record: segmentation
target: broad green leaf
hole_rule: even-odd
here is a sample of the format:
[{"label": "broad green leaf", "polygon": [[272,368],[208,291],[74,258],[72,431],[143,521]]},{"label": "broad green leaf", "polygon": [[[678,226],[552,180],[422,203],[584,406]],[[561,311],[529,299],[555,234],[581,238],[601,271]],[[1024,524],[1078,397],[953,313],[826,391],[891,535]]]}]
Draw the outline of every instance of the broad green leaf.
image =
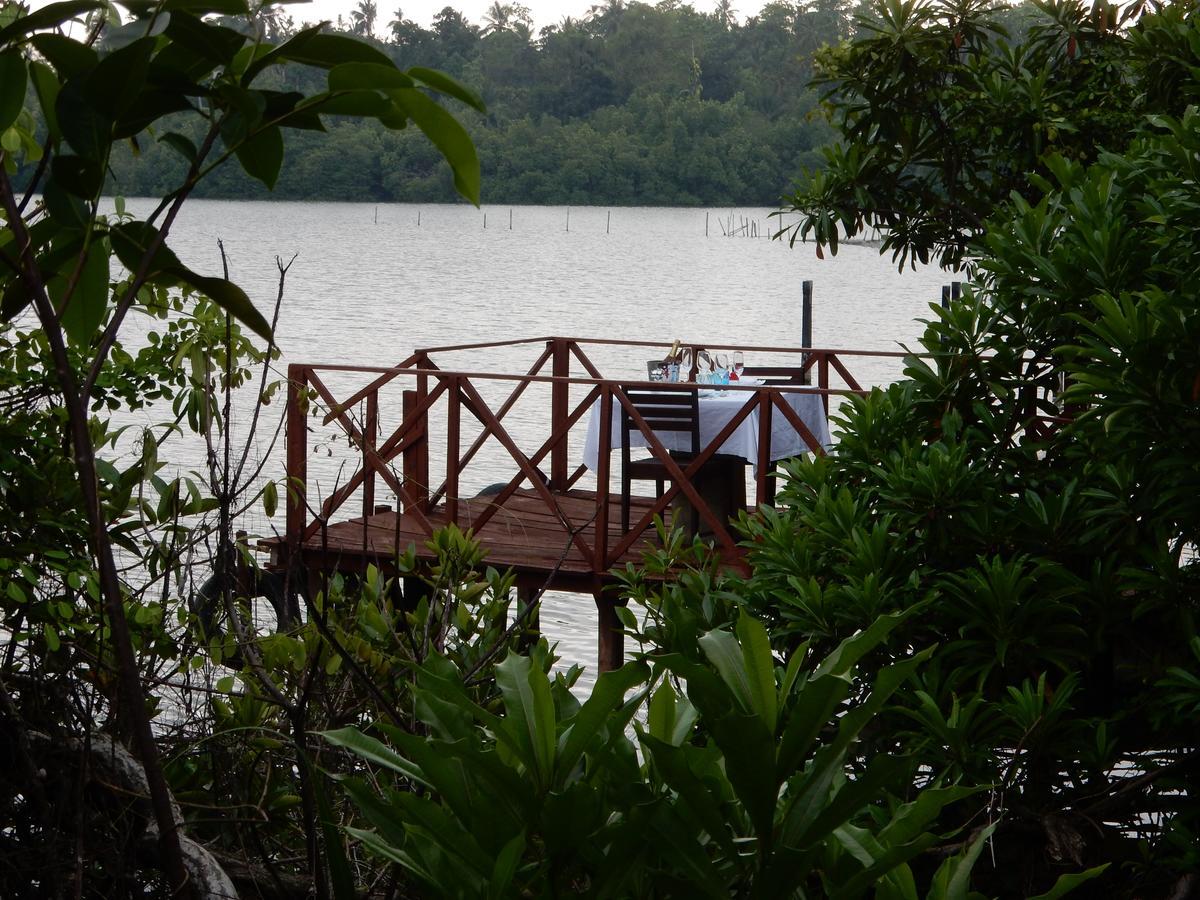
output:
[{"label": "broad green leaf", "polygon": [[[48,213],[56,224],[68,229],[81,230],[88,226],[89,216],[87,204],[78,197],[66,191],[58,179],[53,177],[46,182],[43,198]],[[43,259],[42,264],[44,268],[50,260]]]},{"label": "broad green leaf", "polygon": [[278,489],[275,481],[270,480],[264,485],[263,492],[263,502],[264,512],[268,518],[273,517],[277,511],[278,497]]},{"label": "broad green leaf", "polygon": [[284,144],[280,128],[272,126],[263,130],[237,146],[236,153],[238,159],[247,174],[263,182],[269,190],[274,187],[283,161]]},{"label": "broad green leaf", "polygon": [[767,635],[762,623],[743,613],[737,623],[737,637],[724,631],[713,631],[701,636],[699,642],[707,657],[746,712],[760,716],[769,732],[774,733],[777,716],[773,661]]},{"label": "broad green leaf", "polygon": [[394,66],[390,58],[384,53],[368,44],[357,39],[337,34],[323,34],[311,30],[302,33],[279,47],[279,54],[269,54],[248,70],[248,75],[277,58],[285,59],[326,69],[352,62],[372,63],[384,66]]},{"label": "broad green leaf", "polygon": [[0,131],[6,130],[15,122],[23,107],[28,76],[26,62],[22,54],[15,50],[0,52]]},{"label": "broad green leaf", "polygon": [[94,239],[89,248],[85,262],[80,270],[77,285],[60,317],[62,325],[71,341],[82,348],[88,346],[104,320],[109,298],[109,247],[106,238]]},{"label": "broad green leaf", "polygon": [[553,771],[556,739],[554,710],[547,677],[540,669],[534,667],[528,657],[511,652],[496,667],[496,681],[503,697],[506,715],[501,722],[498,737],[504,738],[532,779],[543,789],[548,788]]},{"label": "broad green leaf", "polygon": [[679,896],[702,896],[714,898],[728,898],[729,894],[720,875],[696,839],[691,824],[684,822],[675,809],[667,804],[659,804],[651,815],[648,829],[665,853],[671,857],[673,866],[688,886],[686,893],[681,892]]},{"label": "broad green leaf", "polygon": [[112,121],[93,103],[86,86],[87,76],[78,76],[67,81],[60,90],[55,102],[55,115],[64,139],[79,155],[98,161],[103,160],[111,141]]},{"label": "broad green leaf", "polygon": [[190,163],[194,162],[197,153],[197,149],[194,143],[188,137],[176,132],[170,132],[160,136],[159,141],[166,144],[175,150]]},{"label": "broad green leaf", "polygon": [[674,746],[646,734],[642,739],[643,745],[666,784],[678,794],[678,799],[686,808],[685,815],[692,817],[711,839],[732,855],[734,851],[729,820],[722,803],[722,798],[711,790],[710,785],[696,775],[688,763],[689,755],[699,751],[695,748]]},{"label": "broad green leaf", "polygon": [[284,42],[271,49],[269,52],[258,58],[249,65],[242,77],[242,85],[249,85],[259,72],[275,62],[282,62],[294,58],[289,54],[303,52],[303,47],[316,35],[320,33],[323,25],[317,24],[301,30]]},{"label": "broad green leaf", "polygon": [[77,197],[90,201],[99,194],[103,185],[103,172],[99,164],[94,159],[68,154],[59,154],[54,157],[51,163],[51,170],[54,181],[67,191]]},{"label": "broad green leaf", "polygon": [[969,847],[962,853],[948,859],[935,872],[931,888],[927,896],[927,900],[969,900],[969,891],[970,875],[975,863],[996,827],[993,823],[982,829]]},{"label": "broad green leaf", "polygon": [[38,60],[30,60],[29,71],[51,142],[57,142],[61,137],[56,112],[56,103],[61,83],[59,78],[49,66]]},{"label": "broad green leaf", "polygon": [[647,712],[646,730],[649,735],[672,746],[679,746],[689,735],[698,718],[698,712],[686,698],[679,697],[668,680],[664,679],[652,697]]},{"label": "broad green leaf", "polygon": [[99,58],[95,50],[79,41],[54,33],[38,33],[31,38],[30,43],[58,74],[58,78],[63,81],[90,71],[97,65]]},{"label": "broad green leaf", "polygon": [[525,850],[526,840],[523,830],[510,841],[496,858],[489,884],[489,897],[499,898],[511,894],[510,888],[512,881]]},{"label": "broad green leaf", "polygon": [[94,0],[66,0],[66,2],[52,3],[17,20],[12,24],[0,30],[0,45],[7,44],[36,31],[54,28],[91,11],[102,8],[103,4]]},{"label": "broad green leaf", "polygon": [[811,681],[826,675],[848,678],[859,659],[877,646],[917,608],[913,607],[901,613],[880,615],[870,626],[846,639],[824,660],[810,676]]},{"label": "broad green leaf", "polygon": [[120,223],[109,231],[114,252],[122,264],[131,272],[137,272],[142,265],[144,260],[151,252],[151,247],[155,248],[146,269],[151,275],[171,269],[182,268],[182,263],[174,253],[160,239],[160,232],[154,226],[142,221]]},{"label": "broad green leaf", "polygon": [[408,70],[408,74],[442,93],[457,99],[482,113],[487,112],[485,103],[480,96],[450,76],[442,72],[422,67],[413,67]]},{"label": "broad green leaf", "polygon": [[351,62],[335,66],[328,72],[328,87],[330,92],[364,90],[382,90],[396,88],[411,88],[415,86],[413,80],[394,66],[368,62]]},{"label": "broad green leaf", "polygon": [[333,744],[351,751],[370,763],[383,766],[406,777],[423,782],[420,771],[408,760],[374,738],[370,737],[353,727],[347,727],[339,730],[320,732],[323,738]]},{"label": "broad green leaf", "polygon": [[493,862],[490,856],[481,848],[474,835],[441,805],[423,797],[408,793],[397,793],[393,795],[393,802],[399,806],[402,816],[408,827],[420,828],[434,844],[453,864],[457,880],[463,884],[473,882],[484,886],[489,882],[493,869]]},{"label": "broad green leaf", "polygon": [[742,611],[734,628],[741,648],[743,666],[752,710],[763,718],[770,732],[775,733],[778,713],[773,657],[770,646],[770,640],[765,627],[761,621]]},{"label": "broad green leaf", "polygon": [[[186,72],[196,79],[218,65],[228,65],[247,41],[247,37],[241,33],[182,11],[171,14],[171,20],[166,33],[174,42],[156,56],[156,63]],[[208,64],[202,66],[197,63],[197,59],[207,60]],[[180,53],[178,47],[190,52],[190,54]]]},{"label": "broad green leaf", "polygon": [[103,57],[87,77],[86,88],[89,99],[109,120],[114,120],[137,100],[145,88],[147,69],[156,43],[155,38],[147,36],[138,38],[126,46]]},{"label": "broad green leaf", "polygon": [[1057,900],[1071,892],[1081,885],[1098,877],[1109,867],[1110,863],[1105,863],[1081,872],[1065,874],[1059,877],[1051,889],[1044,893],[1028,898],[1028,900]]},{"label": "broad green leaf", "polygon": [[564,780],[596,736],[605,728],[623,729],[635,711],[635,707],[627,707],[625,717],[616,714],[624,702],[625,694],[635,686],[644,682],[649,676],[649,668],[642,662],[631,662],[614,671],[604,673],[599,676],[589,697],[571,720],[569,730],[564,733],[556,765],[558,781]]},{"label": "broad green leaf", "polygon": [[478,207],[480,190],[480,165],[473,142],[461,124],[443,108],[418,90],[395,90],[388,92],[394,102],[421,130],[438,148],[451,166],[456,188],[462,196]]}]

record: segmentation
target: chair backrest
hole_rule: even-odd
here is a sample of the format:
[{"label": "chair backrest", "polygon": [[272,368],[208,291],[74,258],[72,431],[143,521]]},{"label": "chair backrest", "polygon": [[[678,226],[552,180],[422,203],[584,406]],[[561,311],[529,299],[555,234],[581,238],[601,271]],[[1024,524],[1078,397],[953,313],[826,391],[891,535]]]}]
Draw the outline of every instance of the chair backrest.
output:
[{"label": "chair backrest", "polygon": [[802,374],[800,366],[745,366],[741,373],[743,377],[749,377],[762,378],[765,384],[794,384],[798,385],[807,383],[807,372]]},{"label": "chair backrest", "polygon": [[[658,433],[685,433],[690,435],[691,453],[699,453],[699,421],[698,392],[692,388],[666,391],[642,386],[630,385],[622,388],[629,400],[650,429]],[[622,449],[627,454],[629,447],[629,437],[631,433],[639,430],[626,408],[621,407]]]}]

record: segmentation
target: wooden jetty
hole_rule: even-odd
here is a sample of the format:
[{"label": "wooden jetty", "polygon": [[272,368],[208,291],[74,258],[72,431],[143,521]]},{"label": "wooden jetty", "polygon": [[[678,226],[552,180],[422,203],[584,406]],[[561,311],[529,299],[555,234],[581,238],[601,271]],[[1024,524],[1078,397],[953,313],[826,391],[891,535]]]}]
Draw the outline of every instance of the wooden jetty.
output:
[{"label": "wooden jetty", "polygon": [[[863,391],[844,361],[848,357],[902,357],[896,352],[685,344],[695,360],[701,351],[743,351],[749,361],[790,359],[789,380],[729,389],[746,394],[745,406],[691,459],[672,458],[635,410],[630,414],[654,457],[669,461],[674,476],[661,497],[633,496],[629,531],[620,529],[620,495],[608,486],[621,476],[608,451],[621,409],[631,409],[625,389],[640,376],[608,377],[593,358],[622,359],[621,373],[646,372],[645,359],[662,357],[670,342],[589,340],[564,336],[420,349],[393,368],[305,364],[290,364],[287,406],[287,522],[285,535],[260,542],[273,567],[307,572],[310,578],[333,572],[363,572],[369,563],[387,570],[399,552],[413,545],[419,558],[433,556],[425,544],[436,529],[452,524],[473,531],[496,568],[511,568],[527,603],[544,589],[591,593],[598,609],[598,663],[602,670],[620,665],[623,652],[612,569],[638,562],[657,544],[656,515],[669,522],[677,498],[690,503],[704,532],[727,565],[744,568],[744,553],[728,525],[729,510],[715,509],[697,487],[698,477],[732,433],[755,415],[760,436],[750,509],[771,501],[771,428],[783,417],[815,454],[826,451],[785,399],[788,391],[818,392],[827,413],[831,396]],[[599,419],[600,448],[593,471],[577,461],[590,416]],[[501,356],[509,361],[527,352],[532,360],[522,375],[486,370],[487,359]],[[696,384],[654,385],[668,390],[697,391]],[[492,484],[481,494],[479,481]]]}]

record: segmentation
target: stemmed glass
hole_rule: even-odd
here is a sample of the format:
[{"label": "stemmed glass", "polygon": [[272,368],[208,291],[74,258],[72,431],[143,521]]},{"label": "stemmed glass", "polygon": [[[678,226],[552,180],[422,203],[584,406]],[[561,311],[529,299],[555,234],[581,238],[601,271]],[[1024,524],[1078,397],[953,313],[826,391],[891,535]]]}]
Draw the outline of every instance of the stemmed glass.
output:
[{"label": "stemmed glass", "polygon": [[717,352],[714,357],[716,381],[720,384],[728,384],[730,380],[729,371],[729,355],[725,352]]},{"label": "stemmed glass", "polygon": [[732,369],[731,380],[736,380],[740,381],[744,367],[744,356],[741,350],[732,352]]}]

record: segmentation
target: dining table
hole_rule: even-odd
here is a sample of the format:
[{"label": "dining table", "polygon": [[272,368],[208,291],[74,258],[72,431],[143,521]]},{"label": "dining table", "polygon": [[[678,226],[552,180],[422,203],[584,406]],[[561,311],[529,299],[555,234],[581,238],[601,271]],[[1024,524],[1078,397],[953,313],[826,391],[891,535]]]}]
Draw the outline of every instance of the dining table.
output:
[{"label": "dining table", "polygon": [[[707,447],[748,402],[756,402],[758,392],[697,385],[700,447]],[[789,385],[779,394],[796,414],[823,449],[830,449],[832,441],[822,394],[815,390],[806,390],[800,385]],[[759,461],[760,410],[756,406],[726,439],[717,451],[720,455],[737,457],[754,466]],[[813,451],[782,411],[774,409],[771,416],[771,431],[768,458],[772,461],[798,456]],[[600,432],[600,400],[596,399],[591,409],[583,449],[583,463],[593,471],[597,470],[601,443]],[[656,435],[666,450],[685,451],[691,450],[689,434],[678,432],[666,432]],[[620,403],[614,396],[608,449],[619,448],[621,444]],[[634,429],[630,435],[630,447],[649,447],[646,437]],[[744,386],[758,386],[743,381]]]}]

